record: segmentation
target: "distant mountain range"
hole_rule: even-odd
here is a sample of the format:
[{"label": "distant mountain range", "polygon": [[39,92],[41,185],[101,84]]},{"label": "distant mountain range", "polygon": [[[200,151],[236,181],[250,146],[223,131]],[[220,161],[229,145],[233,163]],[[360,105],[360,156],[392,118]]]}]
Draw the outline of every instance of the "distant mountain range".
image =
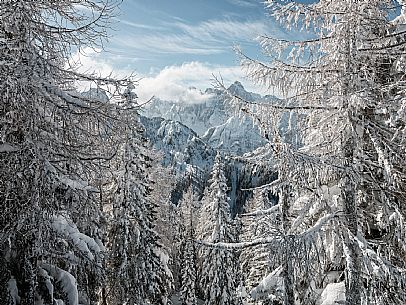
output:
[{"label": "distant mountain range", "polygon": [[[229,97],[220,90],[208,88],[204,92],[205,95],[210,96],[206,102],[197,104],[193,103],[187,104],[182,104],[171,101],[164,101],[159,99],[155,99],[143,110],[142,114],[147,117],[160,117],[169,120],[179,122],[193,130],[202,140],[213,148],[230,154],[239,155],[252,151],[266,143],[257,126],[254,125],[252,119],[236,114],[234,110],[230,108],[228,101]],[[248,101],[254,101],[263,98],[258,94],[246,91],[240,82],[234,82],[228,89],[228,91],[243,98]],[[266,100],[277,100],[277,97],[267,96]]]}]

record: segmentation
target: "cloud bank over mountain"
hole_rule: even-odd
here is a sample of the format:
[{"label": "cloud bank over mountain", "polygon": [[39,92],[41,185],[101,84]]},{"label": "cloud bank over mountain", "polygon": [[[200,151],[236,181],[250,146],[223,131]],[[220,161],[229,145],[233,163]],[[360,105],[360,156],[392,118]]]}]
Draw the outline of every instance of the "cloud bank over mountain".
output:
[{"label": "cloud bank over mountain", "polygon": [[[81,53],[78,52],[73,55],[71,60],[72,64],[78,65],[81,72],[94,73],[101,76],[109,76],[113,73],[114,77],[125,77],[134,74],[139,81],[136,90],[141,102],[149,100],[153,96],[161,99],[183,104],[197,104],[206,102],[212,96],[208,93],[201,91],[214,86],[213,80],[213,76],[221,76],[226,85],[232,83],[236,80],[243,80],[248,90],[255,91],[259,91],[254,85],[244,78],[244,73],[238,65],[232,66],[227,66],[217,65],[195,61],[191,62],[187,62],[180,65],[165,66],[162,70],[152,71],[148,75],[139,74],[129,69],[115,69],[112,61],[101,56],[100,50],[84,49]],[[87,90],[86,84],[79,84],[80,89],[84,91]]]}]

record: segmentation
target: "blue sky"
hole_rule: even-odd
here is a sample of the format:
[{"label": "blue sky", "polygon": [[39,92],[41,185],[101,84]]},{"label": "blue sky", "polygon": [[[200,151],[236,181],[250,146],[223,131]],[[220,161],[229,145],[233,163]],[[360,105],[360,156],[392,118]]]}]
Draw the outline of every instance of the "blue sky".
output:
[{"label": "blue sky", "polygon": [[121,13],[118,17],[119,22],[115,26],[118,31],[114,33],[109,48],[112,53],[122,56],[120,65],[135,65],[140,72],[146,73],[155,68],[160,69],[169,65],[177,65],[187,62],[196,61],[224,65],[231,65],[236,63],[235,57],[232,50],[232,46],[237,43],[246,47],[254,45],[253,39],[259,34],[272,31],[273,27],[266,15],[266,11],[261,1],[254,0],[128,0],[121,5]]},{"label": "blue sky", "polygon": [[253,85],[243,78],[243,73],[239,67],[237,58],[232,48],[239,44],[247,54],[255,57],[260,53],[258,45],[254,40],[258,35],[266,33],[275,36],[284,36],[283,29],[269,17],[262,0],[124,0],[120,7],[120,11],[114,22],[110,40],[105,45],[105,50],[96,54],[89,52],[90,57],[80,59],[86,69],[99,71],[103,74],[111,73],[121,75],[134,72],[142,79],[138,87],[139,95],[146,100],[151,94],[166,99],[175,99],[179,97],[198,101],[201,97],[198,91],[191,91],[191,86],[203,89],[210,86],[213,73],[222,75],[228,84],[236,80],[242,81],[249,89],[254,90]]},{"label": "blue sky", "polygon": [[[77,54],[72,57],[76,61],[81,60],[83,70],[89,72],[96,71],[103,75],[115,75],[119,77],[135,73],[140,80],[136,91],[143,101],[154,95],[163,99],[192,103],[204,101],[207,97],[199,92],[212,85],[212,74],[221,74],[226,84],[230,84],[236,80],[241,81],[247,89],[264,94],[273,93],[264,91],[244,78],[244,73],[239,67],[237,57],[233,51],[233,46],[240,45],[245,53],[254,58],[260,57],[260,48],[254,40],[258,35],[265,34],[278,37],[299,39],[298,33],[288,33],[276,22],[269,15],[262,0],[124,0],[112,25],[111,37],[104,49],[96,53],[90,49],[85,50],[89,56],[84,57]],[[307,3],[315,2],[318,0],[295,0],[296,2]]]}]

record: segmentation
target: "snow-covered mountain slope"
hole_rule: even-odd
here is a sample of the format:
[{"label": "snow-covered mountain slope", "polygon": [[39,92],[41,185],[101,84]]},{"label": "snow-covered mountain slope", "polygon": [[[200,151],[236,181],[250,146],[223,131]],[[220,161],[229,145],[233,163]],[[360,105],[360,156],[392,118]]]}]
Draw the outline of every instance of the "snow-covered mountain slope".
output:
[{"label": "snow-covered mountain slope", "polygon": [[[145,135],[154,149],[161,154],[163,165],[172,168],[176,178],[176,184],[175,189],[172,194],[172,202],[176,204],[187,187],[189,176],[191,173],[196,186],[197,196],[201,196],[206,185],[212,168],[217,151],[200,138],[194,131],[177,121],[166,120],[161,118],[150,118],[141,116],[140,119],[145,128]],[[250,197],[250,192],[244,191],[242,189],[250,188],[268,183],[275,179],[275,174],[270,168],[269,164],[262,164],[254,160],[255,152],[253,156],[249,155],[245,159],[226,154],[225,161],[225,166],[229,189],[230,205],[234,213],[241,210],[245,202]],[[256,154],[261,154],[261,147],[256,152]]]},{"label": "snow-covered mountain slope", "polygon": [[[229,97],[220,90],[210,88],[205,90],[204,94],[209,97],[205,102],[197,104],[181,104],[169,101],[164,101],[156,99],[146,107],[143,114],[148,117],[161,117],[168,120],[178,121],[192,129],[208,144],[214,148],[229,153],[240,155],[251,151],[265,144],[264,140],[261,136],[257,126],[254,125],[252,119],[238,115],[231,109],[229,109],[228,101]],[[240,82],[234,82],[227,90],[232,93],[239,96],[248,101],[253,101],[261,99],[261,95],[246,91]],[[271,100],[271,97],[267,96],[265,100]]]},{"label": "snow-covered mountain slope", "polygon": [[[268,183],[275,179],[275,174],[269,164],[260,164],[255,159],[255,155],[262,154],[261,149],[266,143],[251,118],[240,116],[230,109],[228,103],[228,98],[222,91],[215,89],[207,89],[204,94],[212,96],[204,103],[183,105],[177,103],[158,100],[154,100],[144,112],[140,122],[145,126],[145,135],[155,150],[162,154],[162,165],[171,167],[176,175],[176,186],[172,196],[172,202],[176,204],[186,188],[191,173],[197,186],[198,196],[202,194],[214,162],[215,155],[219,149],[225,154],[225,168],[228,179],[230,205],[234,213],[242,210],[243,205],[251,195],[251,191],[243,191],[243,189],[250,188]],[[247,92],[240,82],[236,82],[229,87],[229,92],[252,102],[260,99],[269,102],[278,102],[277,98],[270,96],[262,97],[258,94]],[[247,153],[253,153],[245,158],[238,157]],[[270,150],[264,148],[265,153]],[[272,160],[270,156],[267,160]]]},{"label": "snow-covered mountain slope", "polygon": [[207,171],[213,163],[214,157],[216,153],[214,149],[201,140],[197,134],[192,130],[178,121],[168,120],[158,117],[150,118],[141,116],[140,119],[145,128],[145,134],[148,139],[156,150],[161,153],[163,158],[162,162],[164,166],[171,166],[175,169],[181,172],[185,171],[188,165],[195,167],[202,171]]},{"label": "snow-covered mountain slope", "polygon": [[154,150],[158,152],[161,156],[163,165],[171,168],[175,176],[175,188],[172,193],[171,200],[175,205],[181,199],[183,192],[187,189],[188,185],[189,175],[193,175],[193,180],[196,184],[196,191],[202,194],[213,165],[216,152],[213,148],[203,142],[195,132],[178,121],[167,120],[158,117],[150,118],[142,116],[139,118],[145,129],[145,136],[149,141]]},{"label": "snow-covered mountain slope", "polygon": [[228,115],[225,110],[224,98],[220,98],[222,97],[221,91],[209,89],[205,91],[206,95],[211,97],[203,103],[195,104],[182,104],[169,101],[165,101],[158,99],[154,99],[152,103],[148,105],[143,114],[149,117],[161,117],[166,119],[180,122],[192,129],[201,136],[211,127],[219,125],[225,122],[228,117]]},{"label": "snow-covered mountain slope", "polygon": [[231,116],[222,124],[208,129],[201,139],[218,150],[224,151],[238,155],[243,155],[243,154],[254,150],[259,147],[264,145],[265,143],[264,139],[260,136],[260,132],[257,126],[254,126],[252,121],[250,118],[244,117]]},{"label": "snow-covered mountain slope", "polygon": [[246,91],[242,84],[238,81],[235,81],[228,89],[229,92],[234,95],[238,96],[247,101],[251,101],[250,102],[261,99],[261,95],[259,94]]}]

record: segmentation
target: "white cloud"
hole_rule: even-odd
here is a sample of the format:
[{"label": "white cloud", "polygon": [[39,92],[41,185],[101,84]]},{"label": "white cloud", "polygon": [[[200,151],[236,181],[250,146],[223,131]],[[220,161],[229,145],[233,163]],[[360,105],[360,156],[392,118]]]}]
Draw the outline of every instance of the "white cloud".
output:
[{"label": "white cloud", "polygon": [[114,70],[111,64],[104,60],[100,57],[101,51],[100,49],[85,48],[79,52],[74,53],[70,60],[70,64],[76,68],[78,72],[85,73],[91,73],[89,74],[95,73],[101,76],[106,76],[111,74]]},{"label": "white cloud", "polygon": [[[115,68],[112,62],[104,58],[102,51],[101,49],[84,48],[84,49],[73,54],[69,61],[69,65],[73,68],[80,73],[94,75],[100,77],[109,77],[118,79],[123,78],[130,76],[132,72],[128,70]],[[79,90],[84,91],[88,89],[90,84],[89,82],[83,81],[76,84]]]},{"label": "white cloud", "polygon": [[156,75],[143,78],[139,83],[137,88],[137,92],[141,100],[147,100],[153,96],[166,100],[182,103],[200,103],[205,101],[210,97],[200,91],[213,86],[212,82],[213,74],[217,75],[220,74],[226,83],[231,83],[242,78],[243,74],[239,66],[234,66],[230,67],[207,64],[199,62],[191,62],[175,66],[168,66],[163,69]]},{"label": "white cloud", "polygon": [[[237,80],[242,82],[248,90],[256,92],[260,90],[247,80],[240,66],[225,66],[199,62],[195,61],[186,63],[179,65],[168,66],[152,74],[143,76],[138,74],[140,80],[136,88],[136,92],[142,103],[148,100],[153,96],[157,97],[161,99],[181,103],[201,103],[206,101],[210,96],[204,93],[205,88],[213,88],[213,75],[222,77],[226,86],[230,85]],[[80,53],[72,55],[71,62],[75,63],[79,72],[86,73],[94,73],[99,76],[121,78],[128,77],[132,72],[128,70],[115,68],[112,59],[106,59],[98,50],[86,49]],[[77,84],[79,90],[84,91],[88,89],[89,84],[85,82]]]},{"label": "white cloud", "polygon": [[[190,62],[179,65],[168,66],[152,74],[143,76],[138,74],[140,80],[136,90],[141,102],[149,99],[153,96],[166,100],[182,103],[202,103],[209,97],[200,91],[212,87],[213,74],[217,75],[221,74],[226,83],[230,83],[239,80],[244,76],[239,66],[227,67],[198,62]],[[124,78],[130,76],[132,71],[114,68],[113,59],[106,59],[100,51],[87,48],[80,52],[74,53],[70,61],[76,68],[78,72],[90,74],[95,74],[102,77]],[[88,89],[90,83],[82,82],[77,84],[79,90],[83,91]]]}]

